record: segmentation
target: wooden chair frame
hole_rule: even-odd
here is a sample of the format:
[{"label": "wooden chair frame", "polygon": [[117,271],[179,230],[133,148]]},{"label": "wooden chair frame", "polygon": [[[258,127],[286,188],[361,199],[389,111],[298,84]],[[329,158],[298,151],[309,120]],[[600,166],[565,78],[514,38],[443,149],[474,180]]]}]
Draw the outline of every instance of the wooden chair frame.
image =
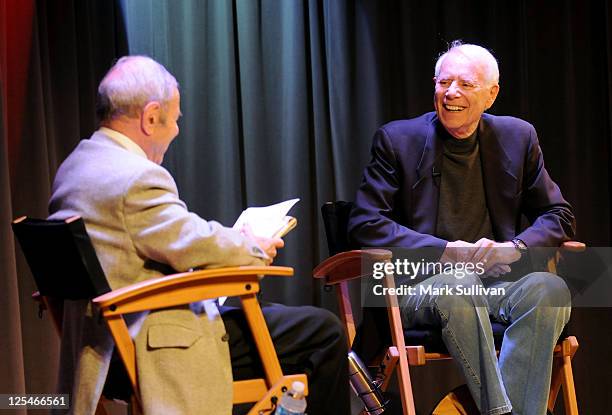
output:
[{"label": "wooden chair frame", "polygon": [[[399,308],[396,296],[386,296],[388,316],[392,342],[379,362],[374,362],[382,373],[383,382],[381,386],[382,391],[387,390],[394,371],[396,370],[403,411],[407,415],[416,415],[415,404],[410,375],[409,366],[424,366],[428,361],[452,359],[450,355],[443,353],[431,353],[426,351],[424,345],[406,346]],[[376,262],[389,262],[392,258],[391,251],[380,249],[370,249],[366,250],[355,250],[338,253],[319,264],[313,272],[313,277],[322,279],[326,285],[335,287],[340,313],[347,336],[350,349],[356,334],[354,315],[350,301],[349,281],[369,276],[368,272],[363,274],[364,264]],[[575,336],[569,336],[559,342],[554,349],[553,367],[548,405],[548,409],[552,411],[561,387],[563,387],[563,395],[566,415],[579,415],[571,361],[578,348],[578,342]],[[572,252],[584,251],[585,247],[583,243],[571,241],[564,243],[548,264],[549,271],[555,272],[557,263],[563,251]],[[394,275],[386,275],[383,280],[385,288],[395,288]],[[444,403],[451,408],[460,407],[461,403],[453,401],[453,396],[447,396],[448,401]]]},{"label": "wooden chair frame", "polygon": [[271,413],[283,393],[291,387],[292,382],[300,381],[307,385],[306,374],[283,375],[277,355],[261,309],[256,296],[260,289],[260,280],[262,275],[293,276],[293,269],[288,267],[270,266],[243,266],[182,273],[149,280],[118,289],[95,298],[92,302],[99,307],[113,337],[136,396],[139,397],[136,369],[135,347],[122,314],[173,307],[223,296],[236,296],[240,298],[244,312],[262,362],[265,378],[237,381],[233,382],[234,394],[233,404],[256,402],[249,412],[250,415]]},{"label": "wooden chair frame", "polygon": [[[233,404],[255,403],[247,415],[270,414],[283,393],[291,387],[292,382],[299,381],[306,385],[306,395],[308,394],[306,374],[283,375],[273,343],[265,322],[257,297],[260,287],[260,280],[263,275],[293,276],[293,269],[288,267],[270,266],[259,267],[245,266],[191,272],[176,274],[149,280],[122,288],[97,297],[93,301],[99,308],[112,335],[134,392],[132,403],[132,413],[141,413],[139,399],[134,342],[130,336],[122,314],[166,308],[222,296],[235,296],[239,297],[262,362],[265,378],[237,381],[233,383]],[[40,303],[41,310],[48,309],[58,333],[61,333],[61,318],[52,299],[42,296],[37,291],[32,298]],[[100,403],[95,415],[107,415]]]},{"label": "wooden chair frame", "polygon": [[[273,266],[240,266],[180,273],[147,280],[106,293],[91,300],[99,310],[112,335],[119,354],[125,367],[133,392],[130,412],[138,414],[142,413],[136,367],[135,345],[123,316],[125,314],[169,308],[224,296],[235,296],[239,297],[262,363],[264,378],[251,379],[233,382],[233,404],[255,403],[247,414],[252,415],[271,414],[284,392],[289,389],[294,381],[301,381],[306,387],[304,395],[308,395],[308,386],[306,374],[284,375],[258,300],[257,295],[260,291],[260,281],[264,275],[269,275],[289,277],[293,275],[293,269],[289,267]],[[62,333],[63,301],[41,295],[37,292],[33,294],[33,298],[40,303],[40,310],[49,309],[58,334]],[[106,415],[102,398],[96,410],[96,415]],[[21,217],[13,222],[18,223],[27,218]],[[74,217],[67,220],[68,223],[79,218]]]}]

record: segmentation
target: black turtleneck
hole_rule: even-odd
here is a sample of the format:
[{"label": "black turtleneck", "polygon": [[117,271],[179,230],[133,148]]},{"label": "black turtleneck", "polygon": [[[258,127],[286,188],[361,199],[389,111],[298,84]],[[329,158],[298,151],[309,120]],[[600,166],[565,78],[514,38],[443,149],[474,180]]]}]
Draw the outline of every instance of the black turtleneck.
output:
[{"label": "black turtleneck", "polygon": [[443,141],[443,150],[436,236],[450,241],[459,240],[474,242],[483,237],[494,239],[491,223],[486,203],[482,172],[477,129],[470,137],[463,139],[456,139],[443,129],[443,133],[439,135]]}]

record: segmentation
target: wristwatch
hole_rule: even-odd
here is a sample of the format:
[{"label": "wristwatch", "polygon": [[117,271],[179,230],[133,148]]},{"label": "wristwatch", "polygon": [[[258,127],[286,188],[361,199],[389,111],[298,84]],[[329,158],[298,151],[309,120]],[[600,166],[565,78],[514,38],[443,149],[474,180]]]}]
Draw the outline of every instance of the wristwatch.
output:
[{"label": "wristwatch", "polygon": [[514,246],[519,252],[521,255],[527,252],[528,249],[526,245],[521,239],[515,238],[511,240],[511,241]]}]

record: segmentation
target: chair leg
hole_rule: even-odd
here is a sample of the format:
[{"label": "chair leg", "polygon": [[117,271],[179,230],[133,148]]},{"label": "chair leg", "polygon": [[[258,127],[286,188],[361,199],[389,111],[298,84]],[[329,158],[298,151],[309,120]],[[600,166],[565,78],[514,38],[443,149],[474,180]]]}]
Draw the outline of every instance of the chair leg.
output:
[{"label": "chair leg", "polygon": [[268,386],[275,385],[283,376],[282,371],[271,336],[269,332],[261,308],[254,293],[240,297],[247,322],[251,330],[262,364]]},{"label": "chair leg", "polygon": [[[415,405],[413,396],[407,355],[401,319],[397,297],[393,296],[387,296],[387,307],[393,345],[396,347],[399,355],[397,377],[398,377],[399,389],[402,402],[403,412],[406,415],[416,415]],[[395,286],[392,274],[384,277],[384,285],[388,288],[394,288]]]},{"label": "chair leg", "polygon": [[354,318],[350,301],[350,296],[348,282],[343,280],[335,289],[338,301],[340,315],[345,331],[347,338],[349,351],[351,349],[356,333]]},{"label": "chair leg", "polygon": [[565,410],[567,415],[579,415],[572,368],[571,361],[578,348],[578,344],[577,340],[574,336],[570,336],[561,342],[561,350],[555,357],[553,361],[553,368],[551,380],[551,385],[548,403],[548,408],[551,412],[554,408],[557,396],[562,385],[563,391]]},{"label": "chair leg", "polygon": [[564,398],[565,410],[567,415],[579,415],[577,401],[574,382],[570,356],[564,356],[563,361],[563,365],[562,369],[563,373],[563,394]]},{"label": "chair leg", "polygon": [[388,349],[380,365],[380,369],[382,369],[381,378],[382,376],[383,381],[381,385],[381,389],[384,393],[388,389],[393,372],[396,368],[399,360],[399,353],[394,353],[397,349],[394,347]]},{"label": "chair leg", "polygon": [[141,408],[140,403],[135,395],[133,394],[130,399],[129,403],[128,404],[128,414],[131,415],[142,415],[143,413]]},{"label": "chair leg", "polygon": [[551,385],[549,394],[548,405],[548,410],[552,412],[554,409],[559,390],[560,390],[563,380],[562,363],[562,359],[556,356],[553,360],[553,364],[551,380]]}]

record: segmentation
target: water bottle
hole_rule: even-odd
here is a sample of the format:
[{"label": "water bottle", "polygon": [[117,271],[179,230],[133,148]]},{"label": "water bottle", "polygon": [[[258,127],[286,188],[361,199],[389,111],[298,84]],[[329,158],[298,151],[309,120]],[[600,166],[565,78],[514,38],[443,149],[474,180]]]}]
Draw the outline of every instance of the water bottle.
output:
[{"label": "water bottle", "polygon": [[302,382],[294,381],[291,386],[291,389],[286,392],[281,398],[280,402],[275,412],[275,415],[305,415],[305,412],[307,404],[304,396],[305,386]]}]

